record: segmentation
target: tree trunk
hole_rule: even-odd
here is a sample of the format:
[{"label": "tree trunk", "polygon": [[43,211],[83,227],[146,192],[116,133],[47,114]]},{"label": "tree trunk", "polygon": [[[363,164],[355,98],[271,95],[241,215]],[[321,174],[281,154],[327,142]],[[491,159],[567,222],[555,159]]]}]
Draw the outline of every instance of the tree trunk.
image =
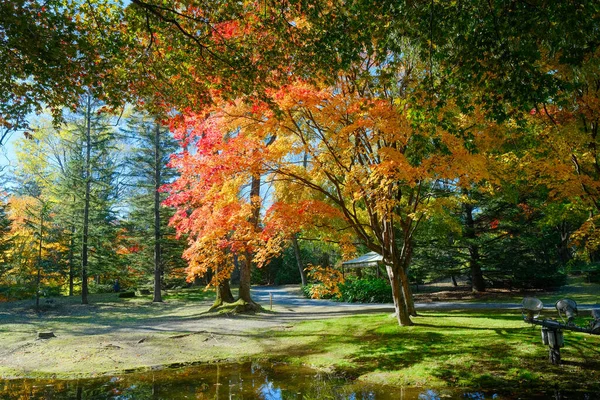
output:
[{"label": "tree trunk", "polygon": [[394,267],[386,264],[386,268],[390,282],[392,290],[392,295],[394,304],[395,312],[396,317],[400,326],[408,326],[413,325],[408,312],[406,305],[404,296],[402,292],[401,285],[398,275],[394,271]]},{"label": "tree trunk", "polygon": [[216,292],[216,298],[213,304],[210,309],[212,310],[221,306],[225,303],[233,303],[235,300],[231,292],[230,284],[229,279],[227,279],[217,285]]},{"label": "tree trunk", "polygon": [[251,285],[251,259],[252,257],[250,253],[245,254],[240,263],[240,278],[239,295],[239,299],[246,303],[254,304],[254,301],[252,300],[250,291]]},{"label": "tree trunk", "polygon": [[89,223],[90,196],[91,182],[91,109],[91,97],[88,93],[87,99],[86,120],[86,147],[85,170],[85,190],[84,205],[83,228],[82,253],[82,269],[81,273],[82,281],[82,304],[88,304],[88,284],[87,280],[88,256],[88,245]]},{"label": "tree trunk", "polygon": [[74,273],[75,275],[74,266],[74,258],[75,226],[74,222],[71,226],[69,253],[69,296],[74,296]]},{"label": "tree trunk", "polygon": [[464,237],[468,240],[469,260],[469,264],[471,272],[472,282],[472,290],[475,292],[485,292],[485,282],[483,278],[480,262],[479,248],[476,242],[476,234],[475,225],[473,217],[473,205],[464,203],[466,204],[463,205],[465,218],[465,228]]},{"label": "tree trunk", "polygon": [[415,308],[413,295],[410,286],[409,279],[404,268],[400,268],[398,273],[402,291],[402,293],[408,314],[412,316],[418,316]]},{"label": "tree trunk", "polygon": [[409,223],[403,226],[405,244],[399,252],[396,242],[396,235],[393,218],[382,220],[381,231],[382,254],[392,289],[392,293],[396,315],[398,322],[401,326],[408,326],[413,324],[410,318],[410,311],[408,307],[409,300],[412,296],[408,283],[408,279],[406,274],[406,270],[410,256],[410,238],[406,235],[411,232]]},{"label": "tree trunk", "polygon": [[[256,303],[252,300],[250,292],[251,282],[251,277],[252,255],[249,251],[246,251],[239,263],[240,269],[239,299],[248,304],[255,305]],[[252,213],[250,217],[250,222],[254,229],[258,229],[258,225],[260,212],[260,189],[261,179],[260,175],[254,175],[251,180],[250,199],[252,207]]]},{"label": "tree trunk", "polygon": [[413,295],[408,275],[408,271],[410,263],[412,259],[413,251],[413,247],[412,238],[405,236],[405,243],[402,250],[400,264],[402,267],[400,270],[399,278],[402,285],[402,290],[409,315],[414,316],[418,316],[415,308]]},{"label": "tree trunk", "polygon": [[43,231],[44,217],[43,212],[44,214],[44,207],[41,203],[40,216],[39,242],[38,256],[37,265],[36,289],[36,310],[39,309],[40,288],[41,278],[42,257],[43,243]]},{"label": "tree trunk", "polygon": [[303,263],[301,258],[299,245],[298,243],[297,234],[295,234],[292,238],[292,242],[295,256],[297,264],[301,278],[302,286],[306,286],[307,284],[307,279],[306,274],[304,270]]},{"label": "tree trunk", "polygon": [[160,214],[160,196],[159,189],[161,185],[161,158],[162,160],[160,149],[160,127],[158,123],[156,123],[154,138],[154,179],[155,183],[154,192],[154,291],[153,302],[162,302],[161,287],[161,277],[162,273],[161,256],[161,237]]},{"label": "tree trunk", "polygon": [[235,300],[231,291],[229,280],[224,280],[218,287],[218,291],[217,296],[221,298],[222,301],[228,303],[233,303]]},{"label": "tree trunk", "polygon": [[571,251],[569,247],[570,232],[568,228],[568,224],[564,221],[563,221],[556,227],[560,234],[561,238],[560,243],[558,247],[558,256],[562,265],[566,265],[572,258]]}]

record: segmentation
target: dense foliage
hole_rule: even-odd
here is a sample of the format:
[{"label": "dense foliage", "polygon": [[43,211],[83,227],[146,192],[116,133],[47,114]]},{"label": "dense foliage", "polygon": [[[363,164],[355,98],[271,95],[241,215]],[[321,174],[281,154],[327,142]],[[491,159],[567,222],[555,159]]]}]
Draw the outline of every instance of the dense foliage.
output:
[{"label": "dense foliage", "polygon": [[308,298],[313,298],[315,293],[322,293],[318,298],[331,299],[337,301],[353,303],[390,303],[393,301],[392,294],[392,289],[388,281],[383,279],[369,278],[362,279],[358,278],[348,278],[338,285],[339,293],[332,293],[327,291],[322,287],[323,283],[311,283],[302,287],[303,295]]},{"label": "dense foliage", "polygon": [[[2,280],[9,275],[20,282],[34,270],[43,279],[56,281],[82,273],[84,287],[87,268],[100,284],[117,276],[131,283],[148,278],[150,247],[154,243],[155,281],[162,271],[180,271],[179,252],[187,262],[186,274],[189,282],[204,277],[229,299],[228,286],[233,272],[239,271],[240,299],[252,305],[249,287],[253,276],[263,282],[293,282],[294,261],[301,281],[307,281],[302,269],[315,263],[314,255],[303,253],[311,241],[326,241],[343,259],[355,256],[357,247],[382,254],[400,325],[409,325],[415,312],[409,282],[467,273],[476,292],[491,286],[544,287],[560,285],[566,272],[577,263],[597,263],[600,249],[600,161],[598,128],[600,121],[600,6],[597,1],[566,2],[509,0],[458,2],[344,0],[322,1],[182,1],[134,0],[126,5],[104,0],[77,2],[10,0],[0,5],[0,82],[5,89],[0,96],[0,143],[15,129],[32,127],[20,145],[26,155],[15,174],[22,177],[9,199],[10,234],[0,238],[3,254]],[[157,125],[168,125],[179,145],[155,140],[159,164],[169,161],[177,176],[158,193],[160,182],[136,178],[129,183],[138,190],[124,191],[122,177],[136,175],[147,159],[149,146],[141,146],[133,167],[123,167],[121,153],[152,127],[132,124],[128,142],[116,138],[117,131],[99,120],[106,115],[118,126],[125,101],[135,102]],[[30,111],[52,108],[55,133],[47,136],[26,117]],[[82,111],[81,96],[88,97],[87,123],[68,120]],[[148,198],[154,197],[154,222],[147,219]],[[174,210],[158,209],[159,199]],[[144,240],[154,227],[153,240]],[[170,215],[171,229],[163,224]]]}]

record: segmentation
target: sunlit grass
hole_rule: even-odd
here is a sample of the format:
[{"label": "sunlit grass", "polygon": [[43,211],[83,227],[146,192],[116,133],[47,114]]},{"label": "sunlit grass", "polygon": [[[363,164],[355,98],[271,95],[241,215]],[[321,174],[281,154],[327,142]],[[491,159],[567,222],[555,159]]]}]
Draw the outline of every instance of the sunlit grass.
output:
[{"label": "sunlit grass", "polygon": [[[296,362],[321,367],[332,367],[373,383],[401,385],[458,386],[493,389],[513,390],[524,384],[536,387],[559,383],[565,388],[580,389],[588,387],[597,389],[600,384],[599,336],[569,332],[565,333],[566,346],[562,351],[564,366],[554,366],[548,363],[547,348],[541,344],[539,327],[533,328],[522,321],[517,313],[486,311],[461,311],[440,313],[427,312],[414,319],[415,325],[410,327],[398,327],[395,319],[387,315],[361,316],[323,321],[304,322],[292,330],[278,333],[278,337],[289,342],[288,358]],[[565,367],[577,373],[565,377]]]},{"label": "sunlit grass", "polygon": [[[524,385],[539,388],[557,383],[568,389],[597,389],[600,384],[600,337],[579,333],[565,332],[566,347],[562,350],[563,366],[553,366],[548,363],[547,348],[541,344],[540,327],[532,327],[522,322],[520,311],[462,310],[458,311],[424,312],[414,318],[415,326],[399,327],[395,318],[388,314],[362,315],[301,322],[291,321],[280,328],[219,337],[193,335],[171,340],[174,332],[143,333],[148,339],[142,346],[155,346],[144,363],[154,363],[159,350],[163,352],[162,359],[175,362],[183,360],[212,362],[224,359],[280,359],[339,372],[370,382],[398,385],[420,385],[429,387],[460,386],[512,391]],[[140,337],[135,325],[151,326],[153,322],[165,325],[173,321],[220,317],[206,313],[214,298],[214,292],[194,288],[165,292],[164,303],[152,303],[152,295],[120,300],[115,293],[90,295],[90,305],[81,306],[79,297],[57,298],[44,313],[35,313],[32,300],[0,304],[0,340],[7,349],[32,340],[38,330],[53,330],[60,335],[49,344],[55,347],[57,360],[70,348],[70,357],[78,357],[87,349],[82,343],[77,346],[60,344],[76,337],[94,340],[94,335],[109,335],[118,330],[120,338],[128,338],[135,346]],[[90,358],[91,365],[101,370],[110,366]],[[142,362],[132,358],[125,365],[135,366]],[[278,312],[262,314],[260,318],[276,317]],[[583,312],[577,324],[585,324],[587,316]],[[582,293],[591,288],[579,281]],[[244,323],[244,316],[231,323]],[[546,316],[557,317],[553,309]]]}]

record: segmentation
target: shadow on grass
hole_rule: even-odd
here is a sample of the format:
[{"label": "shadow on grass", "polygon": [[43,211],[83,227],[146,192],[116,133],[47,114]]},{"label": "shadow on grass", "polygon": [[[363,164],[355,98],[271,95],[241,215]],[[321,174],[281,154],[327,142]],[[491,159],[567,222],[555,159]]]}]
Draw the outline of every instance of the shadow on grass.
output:
[{"label": "shadow on grass", "polygon": [[[454,325],[451,320],[438,325],[428,322],[405,328],[394,327],[394,321],[384,317],[371,318],[365,322],[358,319],[345,318],[343,327],[334,321],[310,325],[313,329],[278,332],[277,336],[289,340],[291,345],[274,355],[286,359],[309,359],[335,363],[337,368],[354,377],[376,372],[384,382],[396,384],[414,384],[420,379],[428,380],[427,376],[433,377],[450,385],[499,390],[507,393],[517,390],[524,385],[541,388],[558,383],[563,389],[578,390],[600,390],[600,364],[597,359],[600,340],[579,334],[571,338],[566,338],[568,348],[563,351],[564,366],[555,366],[547,363],[547,349],[540,343],[539,330],[532,331],[529,327],[486,327],[486,320],[490,316],[484,313],[481,317],[481,326],[467,327]],[[565,374],[565,368],[577,368],[578,374]],[[512,320],[506,319],[507,325],[514,324]]]}]

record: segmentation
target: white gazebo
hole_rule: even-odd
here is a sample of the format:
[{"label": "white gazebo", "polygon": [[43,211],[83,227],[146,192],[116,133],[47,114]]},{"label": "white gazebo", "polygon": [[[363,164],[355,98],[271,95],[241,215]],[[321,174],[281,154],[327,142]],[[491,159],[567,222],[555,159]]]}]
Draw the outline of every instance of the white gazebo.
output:
[{"label": "white gazebo", "polygon": [[379,254],[372,251],[357,258],[343,262],[342,263],[342,271],[343,275],[346,268],[355,268],[376,267],[376,273],[379,278],[379,265],[383,262],[383,257]]}]

